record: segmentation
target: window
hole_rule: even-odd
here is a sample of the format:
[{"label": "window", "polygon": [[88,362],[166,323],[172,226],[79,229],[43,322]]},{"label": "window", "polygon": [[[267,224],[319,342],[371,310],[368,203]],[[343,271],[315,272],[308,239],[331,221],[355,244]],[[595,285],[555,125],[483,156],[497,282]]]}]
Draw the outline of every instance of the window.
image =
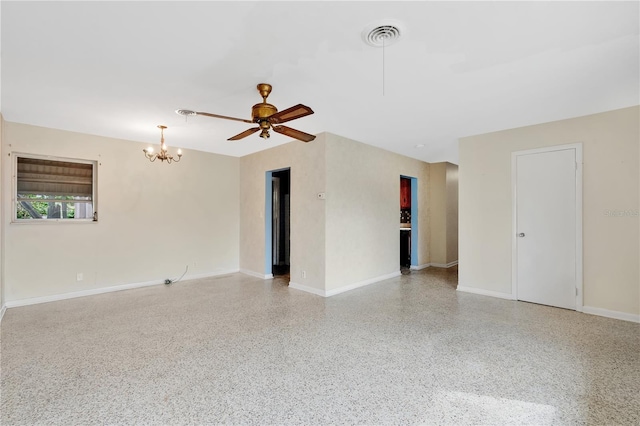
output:
[{"label": "window", "polygon": [[74,220],[93,221],[97,220],[95,197],[96,167],[96,162],[66,159],[55,159],[51,157],[40,157],[16,154],[16,175],[14,221],[20,222],[27,221],[55,220],[60,221]]}]

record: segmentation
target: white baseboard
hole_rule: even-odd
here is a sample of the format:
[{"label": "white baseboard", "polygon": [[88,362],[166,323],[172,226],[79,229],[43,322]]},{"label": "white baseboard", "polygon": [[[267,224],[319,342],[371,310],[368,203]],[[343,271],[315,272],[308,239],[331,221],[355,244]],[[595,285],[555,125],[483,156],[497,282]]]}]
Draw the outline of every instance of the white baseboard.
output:
[{"label": "white baseboard", "polygon": [[289,287],[294,289],[303,291],[324,297],[327,297],[325,291],[323,290],[307,286],[297,283],[290,281],[289,283]]},{"label": "white baseboard", "polygon": [[609,310],[601,308],[591,307],[587,306],[583,306],[582,312],[585,313],[599,316],[621,320],[633,322],[640,323],[640,315],[616,311]]},{"label": "white baseboard", "polygon": [[329,297],[358,288],[378,282],[397,277],[401,275],[400,270],[392,273],[366,280],[358,282],[334,289],[328,291],[310,287],[293,282],[289,282],[289,287],[299,290],[304,291],[324,297]]},{"label": "white baseboard", "polygon": [[450,262],[446,264],[434,263],[430,263],[431,268],[432,267],[443,268],[449,268],[454,266],[458,264],[458,263],[457,259],[456,261]]},{"label": "white baseboard", "polygon": [[3,317],[5,313],[7,308],[6,305],[3,305],[0,309],[0,322],[1,322]]},{"label": "white baseboard", "polygon": [[240,272],[246,275],[262,279],[272,279],[274,278],[273,274],[262,274],[246,269],[240,269],[239,273]]},{"label": "white baseboard", "polygon": [[429,267],[432,265],[429,263],[425,263],[427,264],[417,265],[411,265],[410,268],[412,270],[421,270]]},{"label": "white baseboard", "polygon": [[192,280],[205,278],[216,277],[224,275],[228,275],[236,273],[240,272],[239,271],[239,269],[235,269],[231,270],[228,270],[218,271],[211,273],[206,273],[190,275],[187,275],[180,281],[185,280]]},{"label": "white baseboard", "polygon": [[359,288],[365,286],[378,282],[397,277],[401,275],[401,271],[395,271],[395,272],[388,274],[376,277],[366,280],[358,282],[341,287],[335,289],[329,290],[325,292],[327,298],[328,297]]},{"label": "white baseboard", "polygon": [[457,291],[477,294],[487,296],[510,300],[515,300],[514,296],[509,293],[505,293],[482,289],[473,287],[467,287],[459,285],[457,287]]},{"label": "white baseboard", "polygon": [[[40,297],[29,298],[6,302],[6,308],[10,308],[37,304],[70,299],[113,292],[151,286],[155,285],[164,284],[164,280],[155,280],[153,281],[141,282],[86,290]],[[238,272],[238,270],[227,270],[223,271],[218,271],[210,273],[200,274],[183,277],[183,280],[199,279],[229,274]]]},{"label": "white baseboard", "polygon": [[458,264],[458,261],[454,261],[446,264],[434,263],[428,263],[420,265],[413,265],[409,268],[412,270],[421,270],[430,267],[445,268],[449,268],[454,266]]},{"label": "white baseboard", "polygon": [[[582,313],[600,316],[614,319],[627,321],[636,323],[640,323],[640,315],[622,312],[587,306],[582,306]],[[498,292],[476,288],[458,285],[457,290],[462,292],[466,292],[510,300],[516,300],[511,294]]]}]

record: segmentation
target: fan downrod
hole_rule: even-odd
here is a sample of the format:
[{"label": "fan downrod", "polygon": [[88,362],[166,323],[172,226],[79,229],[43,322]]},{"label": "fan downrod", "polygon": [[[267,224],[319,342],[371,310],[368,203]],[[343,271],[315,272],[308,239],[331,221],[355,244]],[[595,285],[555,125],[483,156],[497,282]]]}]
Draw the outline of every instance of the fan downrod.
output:
[{"label": "fan downrod", "polygon": [[265,83],[261,83],[257,85],[257,88],[260,94],[263,98],[263,102],[266,103],[266,100],[272,90],[272,86],[269,84]]}]

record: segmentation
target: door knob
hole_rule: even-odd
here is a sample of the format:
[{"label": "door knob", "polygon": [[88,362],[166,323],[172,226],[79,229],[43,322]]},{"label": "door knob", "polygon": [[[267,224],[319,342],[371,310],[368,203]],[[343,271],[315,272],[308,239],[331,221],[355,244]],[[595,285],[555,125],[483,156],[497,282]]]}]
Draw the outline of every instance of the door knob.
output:
[{"label": "door knob", "polygon": [[520,233],[519,232],[518,237],[525,237],[525,233]]}]

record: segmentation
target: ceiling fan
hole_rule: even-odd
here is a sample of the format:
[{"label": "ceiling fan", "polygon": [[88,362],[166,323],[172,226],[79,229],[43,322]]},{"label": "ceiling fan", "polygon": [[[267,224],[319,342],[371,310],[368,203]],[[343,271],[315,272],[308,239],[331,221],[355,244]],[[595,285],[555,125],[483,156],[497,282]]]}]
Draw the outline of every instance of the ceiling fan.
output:
[{"label": "ceiling fan", "polygon": [[203,112],[180,109],[176,111],[177,114],[186,116],[197,115],[233,120],[248,123],[256,123],[259,127],[254,127],[246,130],[228,139],[229,140],[237,140],[242,139],[258,131],[261,131],[260,137],[265,139],[270,137],[269,130],[271,129],[276,132],[304,142],[309,142],[315,139],[315,136],[280,124],[315,113],[312,109],[304,105],[299,104],[279,112],[275,106],[267,103],[267,99],[273,87],[270,84],[262,83],[257,85],[258,90],[264,101],[257,104],[252,107],[252,120],[244,119]]}]

